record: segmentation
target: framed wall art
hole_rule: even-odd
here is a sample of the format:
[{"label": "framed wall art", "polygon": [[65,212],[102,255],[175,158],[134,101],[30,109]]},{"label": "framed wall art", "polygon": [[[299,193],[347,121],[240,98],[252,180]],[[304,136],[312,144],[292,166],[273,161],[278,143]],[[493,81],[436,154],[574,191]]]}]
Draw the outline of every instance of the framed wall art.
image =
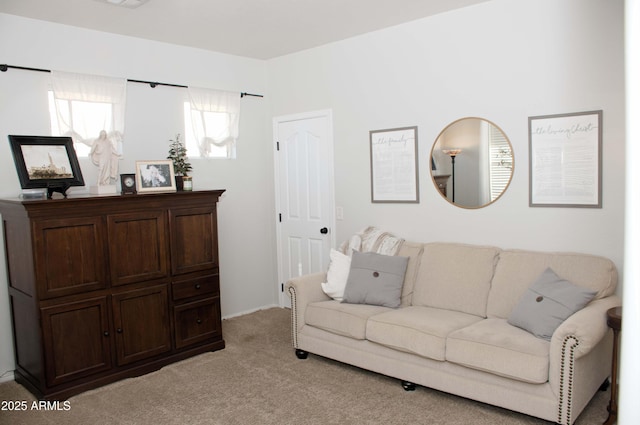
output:
[{"label": "framed wall art", "polygon": [[581,207],[602,208],[602,110],[585,112],[529,117],[529,141],[530,175],[529,206],[534,207]]},{"label": "framed wall art", "polygon": [[172,160],[147,160],[145,161],[136,161],[135,169],[136,171],[135,175],[136,189],[138,193],[169,192],[176,192],[176,183]]},{"label": "framed wall art", "polygon": [[47,189],[47,198],[51,198],[53,193],[58,192],[67,197],[66,191],[72,186],[84,186],[84,181],[71,137],[8,135],[16,168],[22,189],[32,189],[43,188]]},{"label": "framed wall art", "polygon": [[418,167],[417,146],[417,126],[370,131],[371,196],[371,202],[376,203],[419,203],[419,195]]}]

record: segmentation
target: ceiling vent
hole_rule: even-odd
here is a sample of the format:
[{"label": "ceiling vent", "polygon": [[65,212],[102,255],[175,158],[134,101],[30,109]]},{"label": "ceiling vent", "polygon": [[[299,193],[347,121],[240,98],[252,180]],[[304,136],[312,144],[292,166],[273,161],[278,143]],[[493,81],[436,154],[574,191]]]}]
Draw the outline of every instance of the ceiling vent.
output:
[{"label": "ceiling vent", "polygon": [[124,7],[132,9],[136,8],[142,5],[148,1],[150,0],[97,0],[97,1],[110,4],[112,5]]}]

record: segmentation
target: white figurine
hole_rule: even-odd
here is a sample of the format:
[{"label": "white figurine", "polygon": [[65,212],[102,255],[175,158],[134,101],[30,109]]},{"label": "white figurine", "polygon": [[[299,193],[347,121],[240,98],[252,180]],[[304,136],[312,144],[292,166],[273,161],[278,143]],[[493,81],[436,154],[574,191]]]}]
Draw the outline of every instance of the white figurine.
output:
[{"label": "white figurine", "polygon": [[119,155],[115,147],[108,137],[106,131],[102,130],[98,138],[94,140],[89,155],[92,161],[99,169],[97,183],[98,186],[105,186],[114,184],[114,182],[118,175],[118,165]]}]

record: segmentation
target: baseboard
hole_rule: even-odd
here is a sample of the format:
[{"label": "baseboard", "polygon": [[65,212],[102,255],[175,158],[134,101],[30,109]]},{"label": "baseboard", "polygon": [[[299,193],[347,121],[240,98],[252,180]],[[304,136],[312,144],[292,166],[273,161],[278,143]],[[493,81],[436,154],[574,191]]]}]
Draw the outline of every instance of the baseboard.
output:
[{"label": "baseboard", "polygon": [[15,379],[14,371],[8,371],[1,375],[0,376],[0,383],[8,382],[10,381],[14,381]]},{"label": "baseboard", "polygon": [[271,304],[273,305],[269,305],[263,306],[253,309],[241,312],[234,313],[230,315],[223,316],[222,319],[228,319],[253,313],[258,311],[263,310],[274,308],[282,308],[277,304]]}]

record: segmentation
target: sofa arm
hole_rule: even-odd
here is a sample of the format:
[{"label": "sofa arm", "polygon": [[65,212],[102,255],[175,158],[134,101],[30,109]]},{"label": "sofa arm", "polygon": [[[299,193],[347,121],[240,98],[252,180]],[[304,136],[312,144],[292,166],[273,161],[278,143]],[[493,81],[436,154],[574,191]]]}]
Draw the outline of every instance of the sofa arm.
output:
[{"label": "sofa arm", "polygon": [[606,314],[609,309],[621,305],[621,299],[616,296],[610,296],[605,298],[594,300],[585,307],[574,314],[564,321],[556,330],[551,339],[550,350],[551,362],[562,357],[562,350],[567,337],[573,337],[579,342],[574,349],[574,355],[576,360],[591,351],[602,339],[608,330]]},{"label": "sofa arm", "polygon": [[309,303],[320,301],[330,300],[331,298],[324,293],[320,284],[326,281],[326,272],[317,273],[305,275],[293,278],[286,282],[285,288],[291,300],[291,309],[292,343],[294,348],[298,348],[298,340],[297,335],[304,325],[304,319],[306,307]]},{"label": "sofa arm", "polygon": [[606,338],[609,331],[606,314],[609,309],[621,305],[621,300],[616,295],[595,300],[563,322],[555,331],[550,342],[549,382],[554,393],[558,397],[559,423],[572,423],[572,406],[586,404],[592,397],[595,390],[610,373],[611,338]]}]

